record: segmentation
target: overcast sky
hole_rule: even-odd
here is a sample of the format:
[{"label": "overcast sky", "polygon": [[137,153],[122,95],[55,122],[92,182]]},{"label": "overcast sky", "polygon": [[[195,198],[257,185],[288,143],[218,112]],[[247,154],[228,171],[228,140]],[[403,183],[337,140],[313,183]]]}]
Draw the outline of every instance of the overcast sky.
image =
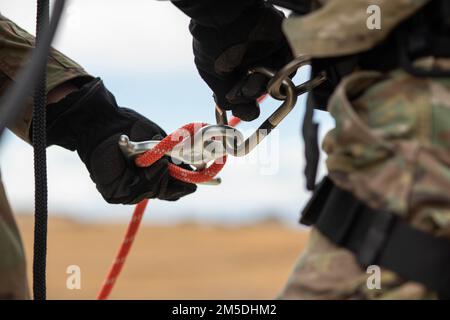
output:
[{"label": "overcast sky", "polygon": [[[97,71],[105,68],[119,72],[131,72],[135,73],[150,72],[156,72],[172,70],[190,69],[192,64],[191,39],[187,28],[189,20],[186,16],[167,1],[143,0],[68,0],[59,31],[53,45],[71,57],[76,57],[77,61],[90,70]],[[36,9],[34,0],[0,0],[0,12],[7,17],[12,18],[22,27],[34,34]]]}]

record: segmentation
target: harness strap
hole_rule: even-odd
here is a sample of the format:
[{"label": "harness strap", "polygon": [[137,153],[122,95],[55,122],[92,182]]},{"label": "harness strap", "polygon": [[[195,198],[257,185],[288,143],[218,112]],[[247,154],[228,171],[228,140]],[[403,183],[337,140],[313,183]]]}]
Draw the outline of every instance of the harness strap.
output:
[{"label": "harness strap", "polygon": [[320,151],[318,141],[318,133],[319,125],[314,120],[314,106],[311,104],[307,104],[304,116],[302,127],[302,134],[304,142],[305,148],[304,148],[306,164],[305,167],[304,172],[306,180],[306,188],[311,191],[315,189],[318,166],[320,155]]},{"label": "harness strap", "polygon": [[358,262],[364,267],[371,265],[378,265],[393,271],[403,278],[421,283],[430,289],[438,293],[441,299],[450,299],[450,240],[436,237],[411,226],[398,216],[390,212],[372,209],[356,198],[350,193],[334,185],[329,178],[325,178],[316,190],[315,195],[308,204],[303,213],[301,222],[309,225],[313,224],[320,232],[338,246],[343,247],[353,252]]}]

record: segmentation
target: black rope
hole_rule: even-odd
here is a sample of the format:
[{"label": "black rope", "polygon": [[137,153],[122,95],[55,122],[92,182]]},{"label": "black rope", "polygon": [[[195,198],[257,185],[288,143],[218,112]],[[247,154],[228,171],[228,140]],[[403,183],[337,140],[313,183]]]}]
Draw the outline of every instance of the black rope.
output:
[{"label": "black rope", "polygon": [[[46,141],[46,68],[47,62],[39,72],[40,76],[35,85],[32,133],[32,138],[34,150],[35,190],[35,217],[34,240],[33,277],[33,294],[35,300],[46,300],[46,262],[47,240],[47,220],[48,216],[47,189]],[[49,22],[49,0],[37,0],[36,46],[42,38],[42,32],[48,28]]]}]

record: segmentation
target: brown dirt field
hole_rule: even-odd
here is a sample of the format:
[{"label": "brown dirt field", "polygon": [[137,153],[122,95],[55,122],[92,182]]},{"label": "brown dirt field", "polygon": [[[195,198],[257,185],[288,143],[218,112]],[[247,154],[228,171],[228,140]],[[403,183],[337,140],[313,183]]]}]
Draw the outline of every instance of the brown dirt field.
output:
[{"label": "brown dirt field", "polygon": [[[253,226],[238,228],[226,228],[188,224],[170,227],[150,226],[143,226],[138,236],[122,274],[110,298],[112,299],[273,299],[282,288],[298,256],[303,249],[308,236],[307,231],[292,229],[273,223],[265,223]],[[108,225],[86,224],[60,219],[51,219],[49,223],[48,256],[48,299],[94,299],[124,234],[126,225]],[[33,220],[30,216],[18,216],[18,222],[22,233],[28,260],[28,267],[31,275]],[[81,269],[81,290],[66,289],[66,270],[69,265],[78,265]]]}]

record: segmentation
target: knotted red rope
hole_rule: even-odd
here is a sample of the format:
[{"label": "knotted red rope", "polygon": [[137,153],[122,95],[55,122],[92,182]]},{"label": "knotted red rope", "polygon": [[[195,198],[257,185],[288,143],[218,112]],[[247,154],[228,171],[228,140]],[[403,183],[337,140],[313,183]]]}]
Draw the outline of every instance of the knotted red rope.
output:
[{"label": "knotted red rope", "polygon": [[[153,164],[185,139],[191,137],[200,129],[208,124],[202,123],[190,123],[175,131],[166,137],[156,146],[152,149],[137,157],[135,162],[138,167],[147,167]],[[221,171],[225,164],[226,160],[226,155],[224,157],[215,161],[208,167],[199,171],[193,171],[185,169],[173,164],[169,164],[169,174],[173,177],[184,182],[197,184],[198,183],[206,182],[212,179]]]},{"label": "knotted red rope", "polygon": [[[136,205],[133,215],[120,248],[97,297],[98,300],[102,300],[107,299],[122,269],[133,243],[143,217],[148,202],[148,198]],[[140,167],[149,167],[180,143],[185,139],[189,137],[193,137],[198,130],[207,124],[201,123],[190,123],[175,131],[166,137],[152,149],[137,157],[135,161],[136,165]],[[180,167],[174,164],[169,164],[169,174],[175,178],[182,181],[195,184],[208,181],[214,178],[222,169],[226,162],[226,155],[224,157],[215,161],[208,167],[199,171],[191,171]],[[229,121],[229,125],[236,126],[241,120],[233,116]]]}]

